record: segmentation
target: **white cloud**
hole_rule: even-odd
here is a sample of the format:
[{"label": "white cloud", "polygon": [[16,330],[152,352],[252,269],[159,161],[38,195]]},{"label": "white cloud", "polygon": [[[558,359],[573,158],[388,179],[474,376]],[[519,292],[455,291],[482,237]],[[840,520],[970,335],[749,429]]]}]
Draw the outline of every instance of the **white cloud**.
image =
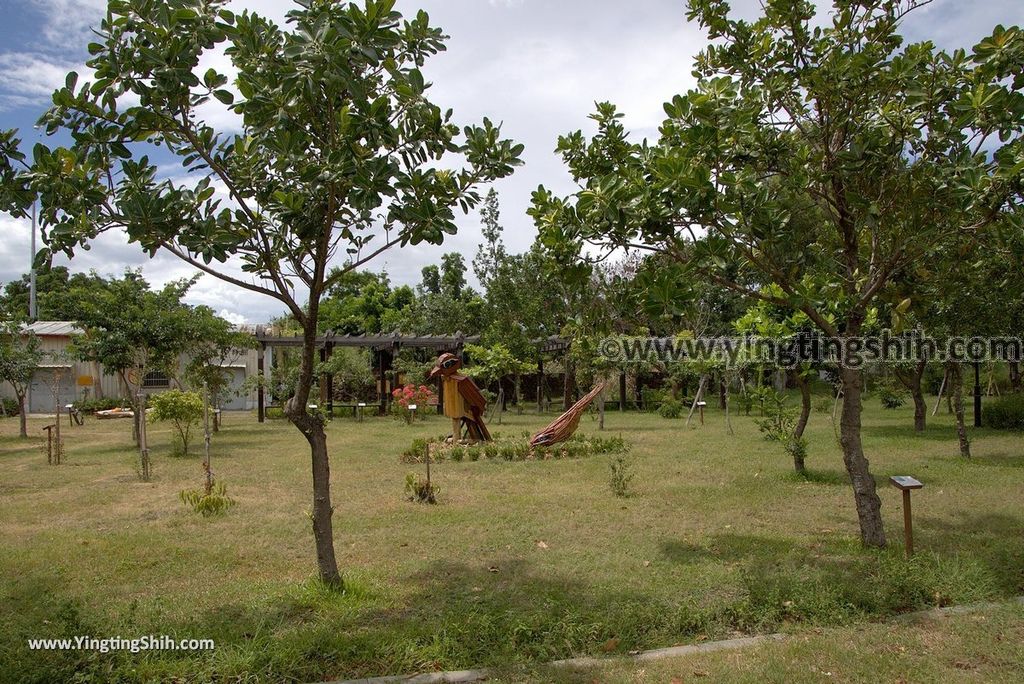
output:
[{"label": "white cloud", "polygon": [[72,62],[53,58],[43,54],[10,52],[0,54],[0,110],[13,108],[33,104],[46,104],[55,89],[63,86],[67,73],[79,66]]},{"label": "white cloud", "polygon": [[46,20],[41,27],[43,35],[51,44],[60,47],[66,46],[71,40],[87,39],[90,27],[97,28],[107,5],[106,0],[31,0],[33,5],[43,12]]}]

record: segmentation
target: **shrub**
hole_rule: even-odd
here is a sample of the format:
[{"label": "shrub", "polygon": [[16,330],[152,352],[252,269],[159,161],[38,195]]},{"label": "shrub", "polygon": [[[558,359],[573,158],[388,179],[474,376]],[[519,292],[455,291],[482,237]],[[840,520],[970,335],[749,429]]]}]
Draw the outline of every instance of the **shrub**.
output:
[{"label": "shrub", "polygon": [[200,490],[184,490],[178,494],[183,503],[191,507],[196,513],[200,513],[204,518],[223,513],[235,503],[226,493],[226,486],[219,482],[213,486],[212,491],[208,494]]},{"label": "shrub", "polygon": [[158,422],[171,421],[179,435],[182,456],[187,456],[192,427],[202,418],[204,405],[202,397],[198,394],[193,392],[186,392],[176,389],[149,397],[152,407],[151,420]]},{"label": "shrub", "polygon": [[658,408],[658,412],[661,417],[668,419],[676,419],[680,418],[683,412],[683,405],[677,400],[669,398],[664,400]]},{"label": "shrub", "polygon": [[754,398],[747,390],[739,394],[736,399],[737,409],[743,412],[743,414],[749,416],[754,404]]},{"label": "shrub", "polygon": [[643,410],[657,411],[660,406],[666,401],[674,399],[670,391],[652,388],[642,388],[642,397],[637,401],[641,404],[637,407]]},{"label": "shrub", "polygon": [[405,488],[406,496],[409,501],[420,503],[437,504],[437,496],[440,492],[440,488],[433,486],[431,482],[422,478],[417,473],[409,473],[406,475]]},{"label": "shrub", "polygon": [[988,427],[1000,429],[1024,430],[1024,395],[1015,394],[1004,396],[984,405],[982,411],[983,424]]},{"label": "shrub", "polygon": [[886,409],[893,410],[900,408],[907,402],[907,394],[891,385],[883,384],[879,388],[879,397],[883,407]]},{"label": "shrub", "polygon": [[612,491],[616,496],[623,497],[627,497],[630,483],[634,477],[631,463],[624,455],[618,455],[611,458],[610,463],[610,467],[611,475],[609,484]]},{"label": "shrub", "polygon": [[[417,417],[422,420],[429,412],[431,403],[435,401],[436,396],[432,389],[424,385],[407,385],[395,389],[392,393],[391,411],[397,417],[410,423]],[[414,412],[409,410],[409,405],[416,405],[418,409]]]},{"label": "shrub", "polygon": [[832,397],[821,397],[814,403],[814,408],[817,413],[830,413],[833,409],[834,403]]},{"label": "shrub", "polygon": [[403,462],[410,463],[414,463],[425,462],[431,442],[426,439],[418,438],[413,440],[411,446],[403,452],[402,457]]},{"label": "shrub", "polygon": [[3,411],[2,415],[13,416],[17,416],[19,413],[19,406],[17,400],[10,398],[2,398],[0,401],[2,401]]}]

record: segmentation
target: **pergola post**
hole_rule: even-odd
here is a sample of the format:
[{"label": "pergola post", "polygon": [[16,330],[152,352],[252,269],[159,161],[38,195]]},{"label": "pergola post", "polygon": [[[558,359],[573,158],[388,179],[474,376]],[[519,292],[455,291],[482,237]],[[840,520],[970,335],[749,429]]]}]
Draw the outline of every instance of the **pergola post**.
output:
[{"label": "pergola post", "polygon": [[619,376],[619,408],[620,412],[625,411],[627,392],[627,380],[625,371],[620,371]]},{"label": "pergola post", "polygon": [[399,374],[395,367],[394,363],[400,353],[401,343],[396,340],[392,345],[392,350],[390,358],[391,362],[390,364],[391,374],[391,387],[392,391],[398,387]]},{"label": "pergola post", "polygon": [[379,402],[379,410],[381,415],[386,415],[388,409],[389,395],[387,384],[386,367],[386,360],[388,353],[386,349],[378,349],[378,368]]},{"label": "pergola post", "polygon": [[260,349],[257,360],[257,374],[258,378],[257,389],[257,403],[258,423],[265,423],[265,359],[267,352],[267,343],[260,343]]},{"label": "pergola post", "polygon": [[543,407],[544,387],[545,383],[544,362],[542,354],[538,359],[537,365],[538,369],[537,385],[536,388],[538,413],[543,412],[544,406]]}]

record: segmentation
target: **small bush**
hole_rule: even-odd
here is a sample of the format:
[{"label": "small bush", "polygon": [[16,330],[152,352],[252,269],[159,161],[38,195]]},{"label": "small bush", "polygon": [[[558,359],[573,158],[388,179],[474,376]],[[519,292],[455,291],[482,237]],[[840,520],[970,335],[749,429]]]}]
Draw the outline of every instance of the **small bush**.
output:
[{"label": "small bush", "polygon": [[611,475],[609,484],[612,491],[617,497],[624,497],[628,496],[630,483],[634,477],[631,463],[624,455],[618,455],[611,458],[610,463],[610,467]]},{"label": "small bush", "polygon": [[814,409],[817,413],[821,413],[825,414],[830,413],[833,409],[834,403],[832,397],[820,397],[814,404]]},{"label": "small bush", "polygon": [[427,480],[422,478],[417,473],[409,473],[406,475],[405,488],[406,496],[409,501],[420,503],[436,504],[440,489]]},{"label": "small bush", "polygon": [[448,460],[457,462],[486,460],[518,461],[559,458],[580,458],[597,454],[614,454],[628,451],[628,443],[620,436],[575,436],[565,442],[549,447],[543,447],[532,451],[526,436],[516,438],[466,445],[458,443],[452,444],[444,438],[414,439],[409,448],[401,453],[402,463],[424,463],[429,449],[431,462],[442,462]]},{"label": "small bush", "polygon": [[179,493],[179,497],[184,504],[191,507],[195,513],[200,513],[204,518],[223,513],[236,503],[226,494],[226,486],[218,481],[214,486],[211,492],[207,494],[201,490],[184,490]]},{"label": "small bush", "polygon": [[402,456],[403,462],[410,463],[416,463],[425,462],[429,450],[430,442],[426,439],[418,438],[413,440],[411,446],[403,452]]},{"label": "small bush", "polygon": [[885,409],[894,410],[899,408],[906,404],[907,398],[906,393],[890,385],[883,384],[879,388],[879,397],[882,405]]},{"label": "small bush", "polygon": [[192,427],[198,423],[203,414],[204,403],[202,398],[199,394],[175,389],[159,394],[151,396],[150,401],[153,409],[149,419],[156,422],[167,421],[172,422],[178,435],[182,455],[187,457]]},{"label": "small bush", "polygon": [[1024,430],[1024,395],[1015,394],[1004,396],[984,405],[982,411],[983,424],[988,427],[999,429]]},{"label": "small bush", "polygon": [[0,403],[2,401],[3,411],[0,415],[15,416],[19,415],[19,408],[17,400],[12,398],[0,398]]},{"label": "small bush", "polygon": [[737,400],[738,407],[745,415],[749,415],[754,403],[754,397],[748,392],[744,392],[738,395]]},{"label": "small bush", "polygon": [[661,417],[668,419],[676,419],[680,418],[683,412],[683,405],[677,400],[669,398],[663,401],[659,407],[658,412]]}]

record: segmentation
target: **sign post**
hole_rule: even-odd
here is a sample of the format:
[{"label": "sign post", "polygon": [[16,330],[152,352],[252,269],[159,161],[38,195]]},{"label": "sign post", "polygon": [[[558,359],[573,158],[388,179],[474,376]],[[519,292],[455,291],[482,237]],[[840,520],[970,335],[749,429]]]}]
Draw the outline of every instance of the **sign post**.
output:
[{"label": "sign post", "polygon": [[889,479],[895,487],[902,491],[903,501],[905,545],[906,555],[909,559],[913,554],[912,521],[911,496],[911,491],[917,489],[921,489],[923,484],[911,476],[893,476]]}]

